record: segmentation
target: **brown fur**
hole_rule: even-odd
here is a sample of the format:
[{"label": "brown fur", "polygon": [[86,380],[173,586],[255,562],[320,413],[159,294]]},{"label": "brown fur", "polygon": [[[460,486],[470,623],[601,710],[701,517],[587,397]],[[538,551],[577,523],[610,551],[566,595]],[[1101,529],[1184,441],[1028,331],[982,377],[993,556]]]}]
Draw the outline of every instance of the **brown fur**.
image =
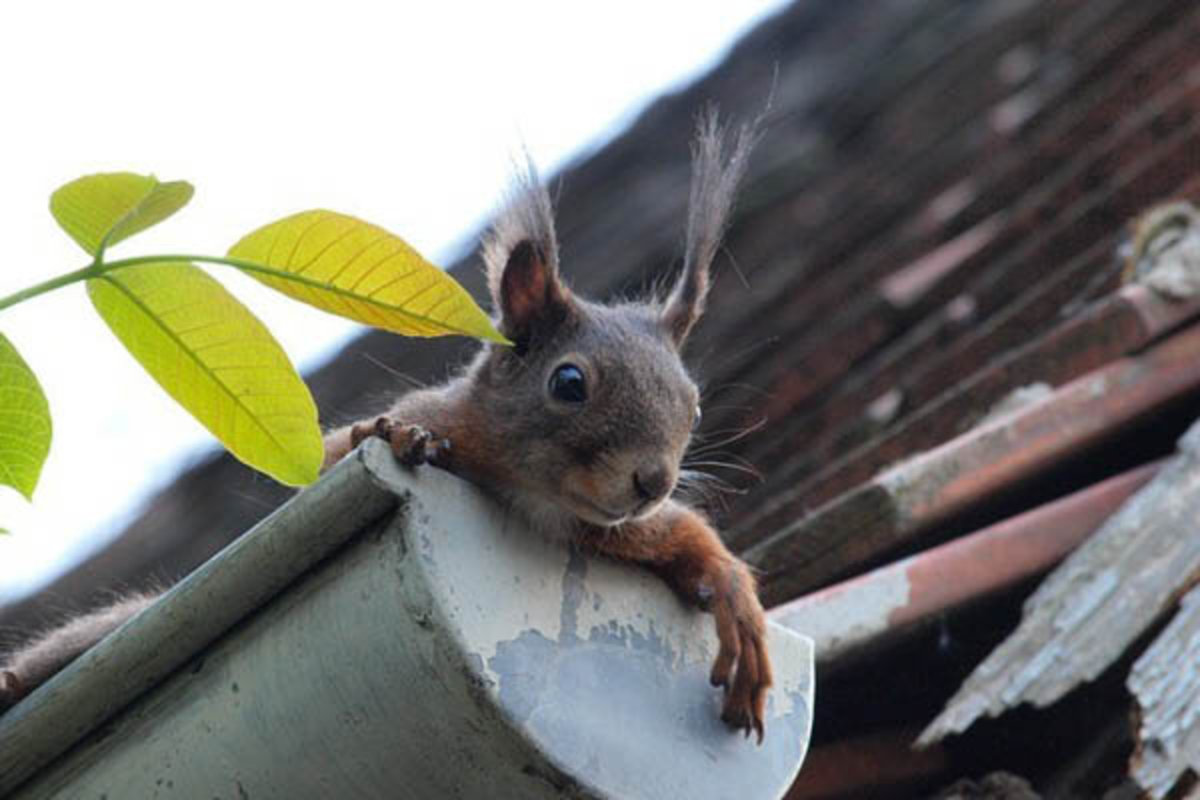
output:
[{"label": "brown fur", "polygon": [[126,596],[106,607],[74,618],[61,626],[41,634],[11,654],[0,666],[0,710],[6,709],[56,673],[82,653],[151,603],[159,596],[155,593],[135,593]]}]

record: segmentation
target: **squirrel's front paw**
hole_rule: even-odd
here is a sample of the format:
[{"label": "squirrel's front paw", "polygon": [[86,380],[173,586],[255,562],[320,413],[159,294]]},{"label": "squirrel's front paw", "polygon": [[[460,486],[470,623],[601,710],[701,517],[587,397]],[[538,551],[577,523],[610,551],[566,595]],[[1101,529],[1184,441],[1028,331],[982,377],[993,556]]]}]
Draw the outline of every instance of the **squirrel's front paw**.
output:
[{"label": "squirrel's front paw", "polygon": [[714,686],[722,686],[726,692],[721,718],[728,725],[749,735],[752,729],[761,745],[764,734],[764,720],[767,691],[772,683],[772,672],[766,642],[766,624],[765,615],[754,591],[753,580],[747,571],[733,567],[723,577],[723,591],[716,591],[711,601],[711,609],[715,618],[719,643],[719,651],[709,679]]},{"label": "squirrel's front paw", "polygon": [[402,464],[411,467],[427,464],[443,467],[447,465],[451,450],[451,445],[448,439],[438,437],[419,425],[397,423],[384,415],[371,422],[355,424],[351,430],[351,445],[356,447],[365,439],[373,436],[383,439],[389,443],[395,456]]}]

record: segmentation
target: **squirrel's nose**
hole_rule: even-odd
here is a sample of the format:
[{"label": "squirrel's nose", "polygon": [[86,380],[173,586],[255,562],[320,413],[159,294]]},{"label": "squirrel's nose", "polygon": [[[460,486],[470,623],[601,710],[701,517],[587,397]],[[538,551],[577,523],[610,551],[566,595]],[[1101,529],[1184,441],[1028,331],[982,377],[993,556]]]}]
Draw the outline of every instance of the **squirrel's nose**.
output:
[{"label": "squirrel's nose", "polygon": [[646,501],[656,501],[664,497],[671,489],[672,480],[669,469],[663,466],[655,466],[636,469],[633,476],[633,484],[635,492],[640,499]]}]

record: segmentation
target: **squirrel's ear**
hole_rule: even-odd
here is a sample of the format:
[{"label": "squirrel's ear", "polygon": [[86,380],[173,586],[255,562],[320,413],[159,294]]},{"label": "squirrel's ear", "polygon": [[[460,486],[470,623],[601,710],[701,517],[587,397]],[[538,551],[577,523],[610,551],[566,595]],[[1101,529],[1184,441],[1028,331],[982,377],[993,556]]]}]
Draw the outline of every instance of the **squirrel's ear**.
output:
[{"label": "squirrel's ear", "polygon": [[677,346],[681,345],[703,312],[709,285],[710,267],[725,232],[735,192],[744,173],[750,152],[759,136],[758,124],[742,125],[733,133],[719,122],[716,110],[710,107],[700,117],[692,150],[693,164],[683,271],[665,302],[661,317],[662,325]]},{"label": "squirrel's ear", "polygon": [[501,310],[501,331],[520,346],[528,341],[536,329],[557,326],[566,318],[570,308],[569,292],[559,281],[557,273],[539,247],[529,240],[523,240],[514,247],[508,256],[500,281],[496,301]]},{"label": "squirrel's ear", "polygon": [[505,204],[484,241],[483,255],[494,306],[501,311],[500,330],[516,343],[519,350],[524,347],[539,326],[561,322],[571,309],[570,293],[560,282],[558,270],[558,251],[550,196],[540,180],[532,160],[527,158],[525,164],[516,173]]}]

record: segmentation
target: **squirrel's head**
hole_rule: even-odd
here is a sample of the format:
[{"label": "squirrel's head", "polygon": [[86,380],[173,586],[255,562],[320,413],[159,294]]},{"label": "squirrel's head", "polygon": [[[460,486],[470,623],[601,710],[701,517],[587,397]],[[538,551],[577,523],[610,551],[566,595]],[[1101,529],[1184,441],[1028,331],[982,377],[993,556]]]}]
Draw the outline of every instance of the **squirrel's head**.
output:
[{"label": "squirrel's head", "polygon": [[667,296],[604,306],[575,297],[561,278],[549,196],[530,165],[485,244],[484,255],[500,329],[515,345],[490,348],[479,375],[492,425],[505,437],[503,456],[522,493],[533,496],[532,507],[550,507],[581,520],[605,527],[653,514],[674,491],[690,436],[700,418],[699,393],[680,356],[683,344],[703,310],[712,261],[722,237],[734,193],[755,135],[748,127],[730,137],[712,112],[702,117],[694,149],[694,166],[683,271]]}]

